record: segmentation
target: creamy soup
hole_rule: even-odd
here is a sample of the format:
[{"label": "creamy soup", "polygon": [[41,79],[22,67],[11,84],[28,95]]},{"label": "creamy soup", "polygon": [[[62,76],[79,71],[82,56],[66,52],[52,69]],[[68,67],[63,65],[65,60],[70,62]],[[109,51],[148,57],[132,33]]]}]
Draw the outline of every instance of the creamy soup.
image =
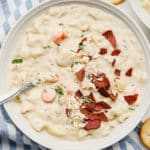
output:
[{"label": "creamy soup", "polygon": [[20,113],[26,118],[31,125],[33,129],[39,132],[44,130],[50,134],[59,137],[67,139],[86,139],[92,137],[103,137],[110,134],[112,130],[127,119],[137,107],[140,103],[140,99],[147,77],[144,58],[141,47],[135,35],[123,21],[116,17],[99,9],[81,5],[67,5],[69,6],[52,7],[44,14],[34,19],[30,24],[18,42],[10,66],[10,88],[18,87],[28,82],[32,82],[35,86],[17,97],[15,101],[20,109]]}]

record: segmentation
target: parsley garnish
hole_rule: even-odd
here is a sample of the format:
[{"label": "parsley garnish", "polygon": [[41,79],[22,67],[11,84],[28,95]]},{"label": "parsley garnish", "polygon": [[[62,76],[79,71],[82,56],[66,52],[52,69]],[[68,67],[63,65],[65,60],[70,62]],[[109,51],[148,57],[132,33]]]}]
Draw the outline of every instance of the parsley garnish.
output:
[{"label": "parsley garnish", "polygon": [[83,100],[89,103],[93,103],[93,100],[88,97],[89,96],[84,96],[84,99]]},{"label": "parsley garnish", "polygon": [[130,107],[129,106],[129,110],[136,110],[134,108]]},{"label": "parsley garnish", "polygon": [[59,23],[59,26],[63,26],[63,23]]},{"label": "parsley garnish", "polygon": [[80,48],[78,49],[83,49],[84,47],[83,42],[80,42],[78,46]]},{"label": "parsley garnish", "polygon": [[91,81],[92,81],[92,79],[91,74],[88,74],[87,78]]},{"label": "parsley garnish", "polygon": [[43,46],[44,49],[51,48],[51,46],[49,45],[45,46]]},{"label": "parsley garnish", "polygon": [[75,61],[77,62],[72,62],[71,67],[71,68],[75,66],[74,65],[78,64],[80,62]]},{"label": "parsley garnish", "polygon": [[94,40],[89,40],[90,43],[94,42],[92,41]]},{"label": "parsley garnish", "polygon": [[81,36],[82,37],[84,37],[83,33]]},{"label": "parsley garnish", "polygon": [[77,52],[73,50],[69,50],[72,51],[70,52],[77,53]]},{"label": "parsley garnish", "polygon": [[59,96],[59,97],[63,95],[64,95],[62,88],[60,86],[56,86],[55,90],[56,92]]},{"label": "parsley garnish", "polygon": [[23,59],[14,59],[13,61],[12,59],[12,64],[16,64],[24,62],[23,61]]}]

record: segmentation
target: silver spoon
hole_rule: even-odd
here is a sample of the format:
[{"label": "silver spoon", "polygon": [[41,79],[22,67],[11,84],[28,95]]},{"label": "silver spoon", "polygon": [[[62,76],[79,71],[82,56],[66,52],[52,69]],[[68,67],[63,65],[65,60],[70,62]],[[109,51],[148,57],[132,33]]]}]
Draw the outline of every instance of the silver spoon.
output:
[{"label": "silver spoon", "polygon": [[1,105],[12,100],[12,99],[21,93],[34,86],[32,83],[28,83],[26,84],[21,87],[14,90],[10,91],[6,94],[0,96],[0,105]]}]

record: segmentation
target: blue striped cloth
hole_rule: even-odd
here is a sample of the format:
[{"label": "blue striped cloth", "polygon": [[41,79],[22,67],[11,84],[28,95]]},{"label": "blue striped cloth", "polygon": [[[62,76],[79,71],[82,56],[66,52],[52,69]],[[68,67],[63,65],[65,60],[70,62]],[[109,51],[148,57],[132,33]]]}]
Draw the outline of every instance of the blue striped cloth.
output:
[{"label": "blue striped cloth", "polygon": [[[14,125],[5,111],[3,106],[0,106],[0,150],[31,150],[46,150],[46,149],[32,141],[20,132]],[[11,27],[15,25],[16,21],[30,9],[35,6],[44,1],[45,0],[0,0],[0,48],[2,43],[2,42],[5,37],[11,28]],[[143,150],[145,149],[140,142],[138,134],[139,134],[139,129],[140,125],[138,125],[131,133],[119,142],[112,146],[106,149],[107,150]]]}]

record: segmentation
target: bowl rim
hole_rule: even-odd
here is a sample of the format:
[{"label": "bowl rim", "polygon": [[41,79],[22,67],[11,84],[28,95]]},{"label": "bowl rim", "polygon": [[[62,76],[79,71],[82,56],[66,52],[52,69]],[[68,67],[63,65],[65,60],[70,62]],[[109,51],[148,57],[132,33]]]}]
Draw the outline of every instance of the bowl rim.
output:
[{"label": "bowl rim", "polygon": [[[117,15],[119,17],[125,22],[127,23],[127,24],[130,28],[135,34],[138,39],[141,43],[139,44],[145,49],[149,49],[149,45],[148,41],[145,36],[143,32],[134,20],[126,14],[124,13],[119,9],[101,0],[92,0],[94,1],[88,0],[83,0],[85,1],[79,0],[60,0],[54,1],[56,0],[52,0],[44,2],[33,8],[20,18],[14,27],[13,26],[7,36],[3,42],[1,50],[1,54],[5,51],[5,48],[8,40],[11,35],[15,30],[21,26],[22,26],[22,22],[23,22],[29,18],[42,10],[47,7],[59,6],[61,4],[68,4],[68,3],[72,4],[76,3],[77,4],[83,4],[87,5],[87,4],[91,5],[95,5],[96,8],[100,7],[105,7],[106,10],[110,9],[110,12]],[[129,130],[122,131],[120,135],[118,132],[118,136],[114,137],[111,141],[111,142],[100,147],[101,148],[105,148],[117,142],[130,133],[136,126],[140,121],[146,112],[150,104],[150,102],[148,102],[145,108],[147,109],[142,109],[141,107],[141,112],[143,113],[138,114],[139,119],[135,119],[134,124],[129,124],[128,129]],[[32,137],[20,128],[14,121],[13,117],[12,117],[6,104],[4,107],[7,113],[12,121],[19,130],[32,140],[40,145],[41,145],[48,148],[56,149],[60,149],[60,145],[58,145],[50,147],[46,145],[45,145],[40,141]],[[0,60],[1,62],[4,56],[2,54],[0,58]],[[142,42],[139,38],[140,35],[142,38]],[[149,57],[149,51],[147,51],[148,56],[146,57]],[[148,60],[147,60],[149,65],[150,65],[150,61]],[[69,148],[67,147],[65,147],[65,150]],[[80,147],[77,148],[81,149]],[[74,143],[77,144],[77,142]],[[62,149],[64,148],[62,147],[61,147]],[[77,149],[76,146],[75,149]],[[90,142],[89,140],[88,142]],[[88,144],[87,142],[86,144]],[[97,7],[96,6],[97,4]],[[139,32],[136,32],[137,31]],[[98,147],[97,148],[98,150]]]},{"label": "bowl rim", "polygon": [[[129,0],[129,2],[136,15],[145,26],[149,29],[150,29],[150,22],[148,22],[147,17],[149,16],[150,18],[150,13],[148,16],[148,13],[146,11],[146,9],[145,11],[143,7],[142,9],[142,3],[140,8],[138,5],[137,5],[135,4],[139,3],[132,0]],[[135,5],[137,6],[136,8]]]}]

